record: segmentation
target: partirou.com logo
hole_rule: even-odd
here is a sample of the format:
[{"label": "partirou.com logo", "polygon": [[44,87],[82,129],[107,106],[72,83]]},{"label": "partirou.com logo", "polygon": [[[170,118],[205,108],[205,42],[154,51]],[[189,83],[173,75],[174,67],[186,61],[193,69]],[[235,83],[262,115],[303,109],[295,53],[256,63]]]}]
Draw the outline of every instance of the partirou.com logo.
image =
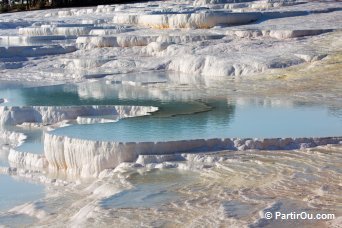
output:
[{"label": "partirou.com logo", "polygon": [[335,219],[335,214],[329,213],[317,213],[317,214],[305,212],[306,211],[300,212],[296,212],[284,213],[277,211],[273,212],[265,212],[264,214],[264,218],[270,220],[272,219],[277,220],[331,220]]}]

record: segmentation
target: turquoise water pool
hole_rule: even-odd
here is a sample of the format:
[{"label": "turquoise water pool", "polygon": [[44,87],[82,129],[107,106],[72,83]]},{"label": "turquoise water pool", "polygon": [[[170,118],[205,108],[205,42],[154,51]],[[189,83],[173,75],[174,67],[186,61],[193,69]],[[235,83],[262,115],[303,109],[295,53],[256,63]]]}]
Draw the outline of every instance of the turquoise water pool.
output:
[{"label": "turquoise water pool", "polygon": [[36,154],[42,154],[44,153],[44,149],[42,143],[41,143],[43,139],[43,130],[37,129],[20,129],[19,131],[23,133],[27,136],[27,138],[23,144],[18,147],[16,147],[16,150],[22,152],[28,152]]},{"label": "turquoise water pool", "polygon": [[312,106],[290,107],[281,105],[274,107],[253,104],[241,105],[235,103],[220,100],[218,101],[206,101],[208,106],[212,107],[212,110],[190,115],[180,115],[165,117],[151,116],[123,119],[116,123],[85,125],[73,125],[55,130],[53,133],[59,135],[65,135],[77,138],[96,140],[117,141],[125,142],[162,141],[167,141],[193,139],[226,138],[231,137],[260,137],[264,138],[285,137],[308,137],[331,136],[337,136],[342,134],[342,123],[341,119],[331,114],[326,106]]},{"label": "turquoise water pool", "polygon": [[[161,75],[154,76],[149,80],[142,80],[136,75],[131,78],[122,76],[112,81],[104,80],[84,83],[35,87],[13,83],[0,83],[0,98],[5,98],[7,102],[0,106],[56,106],[89,105],[124,105],[155,106],[160,110],[147,116],[122,119],[114,123],[84,125],[76,124],[54,130],[52,134],[67,136],[84,139],[107,141],[135,142],[150,141],[164,141],[235,137],[257,137],[262,138],[291,137],[342,136],[342,118],[340,106],[332,106],[325,103],[292,100],[281,97],[259,97],[245,96],[232,93],[225,84],[216,88],[199,85],[195,88],[181,83],[170,88]],[[128,178],[133,187],[101,200],[100,205],[103,209],[133,208],[158,208],[162,205],[183,200],[179,188],[192,181],[195,177],[190,173],[180,173],[176,169],[169,172],[150,172],[146,176],[138,174]],[[0,223],[7,224],[14,220],[10,215],[1,215],[8,210],[24,203],[36,201],[45,197],[43,185],[25,182],[7,175],[0,175],[0,219]],[[39,153],[44,153],[43,140],[44,129],[26,126],[16,127],[1,126],[9,130],[21,132],[27,135],[27,140],[21,145],[15,149],[22,152]],[[0,166],[10,167],[7,160],[9,145],[0,142]],[[140,81],[137,85],[130,83],[121,83],[125,80]],[[32,219],[22,216],[23,221],[30,225]]]},{"label": "turquoise water pool", "polygon": [[[323,104],[304,102],[298,102],[282,99],[231,96],[224,88],[219,89],[191,88],[171,90],[165,84],[149,86],[138,86],[123,84],[117,81],[99,81],[79,84],[74,84],[38,87],[0,88],[0,97],[8,98],[8,102],[1,105],[131,105],[154,106],[159,107],[159,111],[149,116],[124,119],[114,123],[86,125],[73,125],[55,130],[54,134],[74,137],[84,139],[127,142],[132,141],[138,142],[145,141],[166,141],[205,138],[248,137],[301,137],[338,136],[342,134],[342,117],[336,114],[341,109]],[[41,152],[42,148],[40,142],[41,134],[32,132],[26,144],[21,145],[22,151],[29,150]],[[145,81],[163,81],[163,75],[160,73]],[[136,74],[123,78],[137,81],[140,80]]]},{"label": "turquoise water pool", "polygon": [[[45,187],[40,184],[31,183],[20,180],[10,176],[0,174],[0,212],[8,210],[14,207],[25,203],[29,201],[34,201],[39,199],[44,196]],[[1,216],[0,219],[1,222]]]}]

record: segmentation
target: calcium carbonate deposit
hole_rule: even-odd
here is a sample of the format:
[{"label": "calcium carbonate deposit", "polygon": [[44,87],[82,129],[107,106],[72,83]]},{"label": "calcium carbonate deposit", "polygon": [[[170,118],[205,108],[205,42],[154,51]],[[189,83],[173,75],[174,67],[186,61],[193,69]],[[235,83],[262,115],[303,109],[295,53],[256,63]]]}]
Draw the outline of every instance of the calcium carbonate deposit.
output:
[{"label": "calcium carbonate deposit", "polygon": [[[341,200],[342,126],[342,3],[338,1],[282,0],[177,0],[173,1],[153,1],[79,8],[54,9],[0,14],[0,226],[9,227],[239,227],[340,227],[342,222]],[[276,213],[303,213],[307,215],[326,214],[326,218],[280,220],[275,217]]]}]

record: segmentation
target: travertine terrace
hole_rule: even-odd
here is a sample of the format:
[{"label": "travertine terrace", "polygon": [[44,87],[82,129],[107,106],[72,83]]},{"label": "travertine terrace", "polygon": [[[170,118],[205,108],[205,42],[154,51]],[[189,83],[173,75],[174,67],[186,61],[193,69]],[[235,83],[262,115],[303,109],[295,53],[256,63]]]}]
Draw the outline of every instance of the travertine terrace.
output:
[{"label": "travertine terrace", "polygon": [[[30,87],[52,85],[78,84],[76,95],[65,89],[62,93],[71,93],[74,99],[94,101],[146,101],[201,101],[197,109],[168,115],[192,115],[213,110],[200,99],[213,97],[225,100],[226,105],[232,97],[238,105],[254,103],[260,105],[301,106],[302,102],[327,105],[331,115],[341,116],[342,18],[342,3],[338,1],[280,0],[177,0],[173,1],[154,1],[116,5],[102,5],[94,7],[54,9],[5,14],[0,14],[0,91],[7,88],[2,83],[24,84]],[[305,208],[310,212],[334,212],[336,217],[328,221],[320,221],[314,225],[318,227],[339,227],[342,213],[339,207],[341,150],[342,135],[315,137],[309,136],[280,138],[276,135],[271,138],[200,138],[179,140],[123,142],[85,139],[54,134],[54,130],[76,124],[105,124],[143,116],[158,115],[159,107],[152,105],[106,105],[75,105],[63,104],[54,106],[49,103],[29,106],[12,105],[18,97],[2,97],[0,92],[0,174],[49,186],[45,198],[17,206],[5,212],[0,212],[0,221],[18,222],[17,216],[27,216],[30,225],[44,227],[51,226],[90,227],[109,226],[156,227],[164,226],[207,227],[276,227],[276,221],[263,218],[264,212]],[[29,140],[33,131],[40,131],[42,152],[20,151],[18,147]],[[162,79],[145,75],[161,72],[167,77]],[[102,80],[106,83],[95,85],[86,83]],[[300,221],[300,225],[313,225],[306,221]],[[107,85],[117,85],[113,90]],[[286,226],[294,225],[287,221]]]}]

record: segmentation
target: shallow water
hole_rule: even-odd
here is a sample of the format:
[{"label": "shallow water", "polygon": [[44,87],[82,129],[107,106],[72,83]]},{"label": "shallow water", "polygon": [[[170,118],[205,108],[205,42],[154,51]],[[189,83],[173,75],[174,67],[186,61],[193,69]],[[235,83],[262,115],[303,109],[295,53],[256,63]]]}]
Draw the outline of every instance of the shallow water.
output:
[{"label": "shallow water", "polygon": [[187,171],[170,170],[162,171],[158,170],[151,171],[147,173],[134,175],[128,179],[134,186],[133,188],[123,191],[111,197],[105,199],[100,202],[101,207],[109,209],[110,208],[154,208],[158,207],[163,204],[178,200],[183,196],[176,190],[193,182],[197,179],[195,173]]},{"label": "shallow water", "polygon": [[57,201],[62,197],[62,201],[68,205],[58,214],[53,214],[38,225],[51,225],[62,224],[64,220],[76,222],[80,226],[124,226],[139,227],[143,225],[149,227],[260,227],[328,227],[325,220],[267,220],[262,218],[264,212],[298,213],[303,212],[314,213],[332,213],[337,217],[342,215],[340,210],[341,200],[339,187],[341,170],[339,166],[341,162],[341,146],[336,145],[295,151],[256,151],[237,152],[227,151],[209,154],[193,154],[188,156],[188,161],[179,163],[180,169],[167,169],[144,171],[140,168],[128,169],[126,173],[103,180],[103,184],[108,187],[107,183],[113,183],[112,189],[123,187],[116,182],[124,180],[130,182],[132,186],[110,196],[96,198],[90,197],[81,190],[76,190],[78,197],[71,198],[69,193],[56,196],[51,195],[45,202],[48,207],[55,206]]},{"label": "shallow water", "polygon": [[330,114],[326,107],[285,107],[281,105],[276,107],[268,107],[250,104],[246,106],[231,103],[227,104],[227,101],[208,101],[207,105],[213,108],[213,110],[191,115],[181,115],[169,117],[163,117],[153,116],[125,119],[115,123],[88,125],[74,125],[58,129],[53,132],[54,134],[71,136],[76,138],[127,142],[134,141],[166,141],[192,139],[199,139],[237,137],[261,137],[265,138],[282,137],[302,137],[337,136],[342,134],[342,119],[336,117]]},{"label": "shallow water", "polygon": [[[131,188],[113,186],[105,189],[106,197],[97,196],[94,192],[84,191],[81,186],[59,190],[59,194],[48,194],[45,199],[43,186],[14,180],[11,176],[0,176],[0,181],[9,188],[0,189],[0,198],[5,206],[3,212],[14,206],[39,199],[43,202],[42,210],[56,211],[41,221],[35,221],[30,217],[20,215],[0,214],[0,224],[18,223],[19,217],[28,224],[53,225],[67,223],[71,220],[79,221],[82,226],[110,226],[114,221],[117,226],[125,226],[128,220],[132,226],[186,226],[190,227],[207,226],[234,226],[259,225],[272,227],[280,225],[278,221],[265,221],[260,218],[260,212],[275,204],[277,209],[285,212],[298,211],[341,213],[336,209],[338,199],[339,165],[341,160],[340,147],[306,151],[226,152],[219,154],[196,154],[180,164],[181,169],[169,169],[141,172],[138,168],[130,171],[134,175],[116,177],[104,180],[105,184],[112,183],[130,182]],[[233,96],[223,88],[192,88],[181,83],[174,85],[170,90],[162,75],[157,74],[144,81],[136,75],[118,78],[108,81],[87,82],[81,84],[33,87],[11,85],[7,86],[0,85],[0,98],[6,98],[9,102],[0,105],[137,105],[156,106],[161,109],[150,116],[124,119],[114,123],[87,125],[73,125],[55,130],[55,134],[73,136],[79,138],[105,140],[130,141],[157,141],[223,137],[285,137],[308,136],[340,136],[342,132],[342,116],[338,114],[342,107],[332,107],[323,103],[300,102],[282,98],[276,98]],[[27,141],[16,149],[23,152],[42,153],[42,131],[16,127],[16,131],[24,132],[28,137]],[[311,225],[306,220],[295,223],[288,222],[284,225]],[[143,82],[138,85],[121,82],[125,80]],[[107,196],[107,192],[115,192],[117,187],[121,192]],[[82,213],[90,209],[86,219]],[[6,160],[0,164],[7,167]]]},{"label": "shallow water", "polygon": [[[90,26],[94,29],[110,28],[127,42],[129,47],[85,49],[64,55],[45,57],[40,56],[45,50],[33,51],[35,47],[47,48],[51,54],[58,50],[50,49],[49,45],[75,45],[75,39],[49,36],[24,37],[18,36],[14,39],[0,39],[0,47],[13,47],[12,51],[25,50],[30,52],[14,55],[39,55],[32,58],[21,57],[1,59],[0,69],[4,74],[2,78],[16,78],[20,80],[35,80],[37,85],[27,87],[0,82],[0,102],[5,98],[8,102],[0,105],[8,106],[21,105],[27,106],[38,105],[146,105],[159,107],[159,111],[144,117],[123,119],[116,123],[85,125],[74,125],[56,130],[55,134],[87,139],[127,141],[159,141],[204,138],[243,137],[263,137],[342,136],[342,108],[339,70],[332,70],[314,59],[330,59],[333,52],[339,52],[338,34],[313,36],[282,40],[264,36],[245,38],[239,37],[244,29],[264,29],[275,35],[289,33],[294,29],[331,28],[337,5],[333,3],[313,3],[290,6],[299,2],[285,1],[286,9],[275,7],[282,3],[267,1],[255,4],[249,0],[237,5],[225,4],[200,6],[200,1],[170,2],[166,5],[161,2],[109,6],[107,14],[104,6],[98,7],[100,11],[79,9],[61,9],[4,15],[0,24],[2,34],[18,34],[18,27],[72,27],[68,33]],[[116,169],[105,170],[102,177],[86,180],[61,172],[50,171],[32,172],[18,169],[18,174],[0,176],[0,227],[216,227],[326,227],[325,221],[284,221],[266,220],[262,218],[264,211],[331,213],[342,217],[341,179],[342,167],[341,144],[316,148],[284,151],[225,151],[210,153],[185,154],[181,162],[167,162],[160,164],[124,164]],[[198,62],[202,56],[206,66],[201,71],[202,64],[178,64],[186,70],[208,73],[227,71],[230,63],[237,74],[245,75],[268,68],[284,67],[312,60],[310,68],[294,68],[296,75],[304,73],[298,80],[291,80],[291,72],[282,71],[270,80],[262,78],[261,87],[253,83],[255,76],[246,84],[241,83],[237,88],[228,80],[239,82],[238,78],[227,77],[215,84],[211,81],[215,75],[202,78],[192,75],[171,78],[162,72],[142,74],[111,75],[117,72],[155,68],[164,68],[170,58],[171,64],[166,68],[177,69],[178,57],[188,61],[183,55],[173,56],[173,53],[186,53],[200,58],[189,62]],[[200,16],[199,24],[209,16],[209,24],[222,16],[219,11],[263,11],[268,18],[261,18],[255,23],[236,28],[218,25],[211,29],[203,29],[178,31],[138,28],[133,24],[146,21],[151,23],[162,18],[164,13]],[[43,153],[42,136],[44,131],[25,125],[13,129],[27,135],[26,141],[15,149],[22,152]],[[144,47],[134,47],[145,35],[147,40],[158,34],[161,39],[176,40],[175,44],[167,42],[168,50],[151,52],[155,44]],[[97,80],[103,76],[104,80],[79,84],[36,87],[47,80]],[[2,145],[0,138],[0,166],[17,166],[6,162],[10,145]],[[23,203],[31,204],[23,211],[5,211]],[[132,25],[114,26],[113,21],[127,18]],[[225,34],[221,40],[214,41],[214,33]],[[254,87],[262,95],[253,97]],[[168,21],[176,27],[181,20]],[[297,26],[290,25],[298,21],[307,23]],[[24,180],[40,181],[44,186]],[[318,68],[318,78],[311,75]],[[69,160],[71,154],[60,155]],[[225,63],[219,57],[228,56]],[[105,43],[100,34],[98,42]],[[302,15],[316,13],[308,16],[309,20]],[[302,31],[293,31],[294,36]],[[204,40],[190,44],[198,39]]]},{"label": "shallow water", "polygon": [[[165,94],[152,94],[149,87],[136,86],[128,84],[121,84],[122,80],[139,80],[136,75],[128,75],[123,78],[121,77],[114,80],[121,80],[120,83],[108,84],[104,81],[91,82],[78,84],[70,84],[47,86],[42,86],[36,87],[24,85],[17,85],[14,83],[6,84],[6,82],[0,82],[0,98],[5,98],[8,102],[0,104],[2,106],[60,106],[83,105],[129,105],[152,106],[157,106],[163,109],[165,105],[170,112],[172,108],[182,106],[182,108],[190,111],[190,112],[194,110],[192,103],[198,98],[190,99],[192,98],[183,99],[175,96],[176,94],[169,92],[165,88],[160,92]],[[164,78],[158,74],[147,75],[150,77],[144,80],[140,79],[143,83],[149,81],[160,81]],[[184,93],[190,96],[194,91],[185,91]],[[188,102],[183,102],[185,99]]]},{"label": "shallow water", "polygon": [[8,158],[9,148],[5,143],[0,140],[0,166],[4,167],[8,167],[9,166],[8,162]]},{"label": "shallow water", "polygon": [[[22,180],[23,179],[15,179],[15,177],[0,174],[0,212],[6,211],[14,207],[25,203],[29,201],[34,201],[43,198],[44,196],[45,187],[41,184],[30,183]],[[0,219],[1,222],[1,216]]]},{"label": "shallow water", "polygon": [[29,226],[34,224],[34,222],[37,222],[37,219],[27,215],[7,214],[9,215],[0,215],[0,224],[7,227],[22,227]]},{"label": "shallow water", "polygon": [[[109,105],[135,105],[156,106],[161,109],[151,116],[125,119],[115,123],[87,125],[74,125],[55,130],[53,134],[64,135],[86,139],[124,141],[164,141],[205,138],[244,137],[303,137],[338,136],[342,134],[342,117],[334,114],[334,110],[323,104],[314,104],[307,102],[295,102],[285,99],[238,97],[232,97],[223,89],[207,90],[203,88],[189,89],[180,89],[181,92],[169,90],[165,84],[148,86],[135,86],[119,83],[125,80],[131,81],[150,82],[155,81],[159,82],[168,79],[163,73],[155,73],[142,80],[145,75],[128,75],[114,80],[109,83],[102,81],[72,85],[64,85],[24,88],[0,89],[0,97],[8,98],[8,102],[1,105]],[[35,140],[31,140],[33,151],[41,151],[40,146],[34,143],[40,141],[38,136]],[[26,144],[21,147],[26,149]]]},{"label": "shallow water", "polygon": [[42,154],[44,153],[44,149],[42,143],[41,143],[43,139],[43,130],[37,129],[20,129],[16,130],[19,131],[23,133],[27,136],[27,138],[23,144],[17,147],[16,148],[17,151],[24,152],[29,152],[35,154]]}]

